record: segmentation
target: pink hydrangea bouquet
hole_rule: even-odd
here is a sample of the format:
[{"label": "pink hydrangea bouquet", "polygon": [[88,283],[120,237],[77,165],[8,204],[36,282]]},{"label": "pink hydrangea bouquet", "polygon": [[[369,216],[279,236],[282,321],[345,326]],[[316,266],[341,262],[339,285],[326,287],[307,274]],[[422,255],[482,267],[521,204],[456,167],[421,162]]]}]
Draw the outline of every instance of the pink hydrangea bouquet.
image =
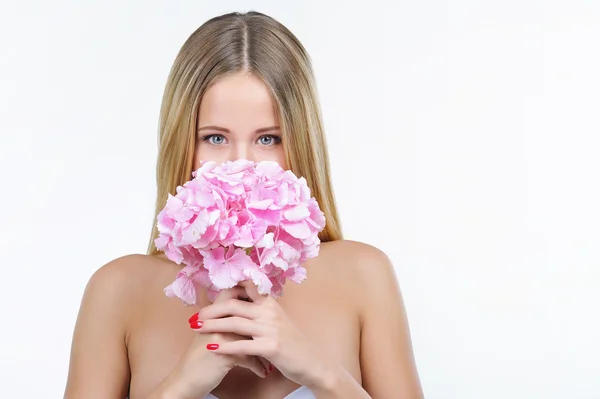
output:
[{"label": "pink hydrangea bouquet", "polygon": [[176,195],[169,195],[166,205],[157,216],[158,238],[154,241],[157,249],[163,251],[169,259],[184,266],[177,275],[175,281],[163,290],[168,297],[178,297],[187,305],[196,304],[196,297],[199,286],[206,287],[209,299],[213,301],[220,290],[234,287],[241,281],[249,280],[256,284],[259,293],[280,296],[287,279],[299,284],[307,277],[303,262],[318,255],[320,243],[318,234],[325,226],[325,218],[303,177],[298,178],[291,171],[282,169],[278,163],[270,161],[255,162],[241,159],[223,163],[205,162],[192,175],[192,179],[176,189]]}]

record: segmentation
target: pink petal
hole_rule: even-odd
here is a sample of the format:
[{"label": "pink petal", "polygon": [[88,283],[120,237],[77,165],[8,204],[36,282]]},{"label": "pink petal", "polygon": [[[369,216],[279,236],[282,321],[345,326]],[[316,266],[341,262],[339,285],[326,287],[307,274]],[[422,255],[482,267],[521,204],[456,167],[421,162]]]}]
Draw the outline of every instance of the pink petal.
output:
[{"label": "pink petal", "polygon": [[180,249],[175,246],[172,241],[168,243],[167,247],[164,251],[168,259],[176,263],[176,264],[180,264],[183,260],[183,255]]},{"label": "pink petal", "polygon": [[307,238],[311,235],[311,231],[305,221],[295,222],[283,222],[282,220],[281,227],[292,236],[299,239],[303,239]]},{"label": "pink petal", "polygon": [[167,297],[171,297],[171,298],[176,296],[176,295],[173,289],[173,283],[171,284],[165,288],[164,289],[164,293],[165,293]]},{"label": "pink petal", "polygon": [[253,282],[257,287],[259,294],[264,295],[269,294],[273,285],[272,283],[266,274],[258,270],[250,270],[250,277]]},{"label": "pink petal", "polygon": [[200,252],[204,257],[204,265],[208,270],[221,264],[225,262],[225,248],[221,247],[216,248],[211,250],[201,250]]},{"label": "pink petal", "polygon": [[[196,289],[192,280],[186,276],[175,279],[170,287],[169,292],[171,292],[181,299],[185,304],[190,305],[196,304]],[[166,293],[167,288],[164,292]]]},{"label": "pink petal", "polygon": [[310,213],[308,208],[306,204],[300,204],[295,207],[284,212],[284,218],[291,222],[295,222],[303,220],[309,217]]},{"label": "pink petal", "polygon": [[246,254],[244,250],[237,248],[234,252],[228,261],[231,266],[236,268],[240,270],[249,269],[253,269],[258,267],[254,262],[249,255]]},{"label": "pink petal", "polygon": [[163,234],[159,234],[159,235],[154,241],[154,243],[157,248],[157,249],[162,250],[166,248],[167,244],[171,241],[171,237],[169,235]]},{"label": "pink petal", "polygon": [[272,210],[268,209],[264,210],[256,209],[249,209],[252,214],[258,219],[262,220],[268,224],[276,226],[280,223],[281,218],[279,210]]},{"label": "pink petal", "polygon": [[248,204],[248,209],[264,210],[268,209],[273,203],[274,201],[271,199],[263,199],[265,200],[255,201],[253,202]]},{"label": "pink petal", "polygon": [[223,264],[213,268],[209,272],[209,276],[213,284],[220,289],[226,289],[231,288],[238,284],[238,283],[244,279],[237,277],[242,274],[237,270],[233,268],[226,264]]},{"label": "pink petal", "polygon": [[254,246],[255,242],[252,232],[251,228],[247,225],[243,225],[239,230],[239,235],[240,235],[239,239],[234,242],[234,245],[240,247],[244,248],[248,248]]},{"label": "pink petal", "polygon": [[288,262],[292,262],[298,260],[300,257],[300,252],[299,252],[293,247],[287,243],[285,242],[280,242],[278,246],[279,246],[281,255],[284,260]]},{"label": "pink petal", "polygon": [[277,162],[273,161],[262,161],[257,163],[256,168],[257,173],[265,176],[271,179],[275,178],[282,173],[283,173],[283,169],[281,167]]},{"label": "pink petal", "polygon": [[291,268],[287,270],[287,271],[283,273],[283,276],[298,284],[299,284],[306,279],[306,270],[305,268],[301,266],[296,266],[298,267]]},{"label": "pink petal", "polygon": [[169,217],[165,209],[164,209],[158,214],[157,219],[157,228],[159,232],[164,233],[171,233],[175,225],[175,221]]},{"label": "pink petal", "polygon": [[[231,264],[231,260],[226,258],[224,247],[219,247],[212,250],[200,252],[204,255],[204,266],[208,269],[210,279],[215,286],[220,289],[231,288],[244,279],[244,276],[241,269],[236,266],[234,259],[234,264]],[[227,257],[231,257],[234,252],[231,247],[227,253]],[[244,250],[237,249],[240,251],[245,255]]]},{"label": "pink petal", "polygon": [[263,235],[262,239],[254,245],[258,248],[272,248],[274,245],[274,234],[272,233],[267,233]]},{"label": "pink petal", "polygon": [[287,270],[289,266],[288,264],[283,258],[279,257],[274,257],[271,263],[280,269],[285,271],[286,270]]},{"label": "pink petal", "polygon": [[261,267],[263,267],[273,262],[273,258],[274,260],[276,256],[278,256],[279,252],[278,248],[274,247],[271,248],[263,251],[262,251],[260,256],[261,262]]},{"label": "pink petal", "polygon": [[197,215],[194,221],[187,227],[182,231],[182,239],[183,243],[190,244],[195,242],[199,240],[206,231],[209,224],[208,215],[206,211],[204,211]]}]

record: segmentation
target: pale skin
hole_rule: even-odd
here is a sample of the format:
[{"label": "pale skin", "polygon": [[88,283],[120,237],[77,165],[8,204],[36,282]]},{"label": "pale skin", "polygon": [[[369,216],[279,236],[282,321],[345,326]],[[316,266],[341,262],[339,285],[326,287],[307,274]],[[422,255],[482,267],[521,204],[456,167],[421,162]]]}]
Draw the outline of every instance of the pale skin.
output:
[{"label": "pale skin", "polygon": [[[201,292],[197,306],[184,307],[178,298],[167,298],[162,290],[173,281],[180,267],[163,256],[130,255],[112,261],[95,272],[86,288],[75,328],[65,398],[94,398],[132,398],[203,398],[209,391],[221,399],[261,398],[280,399],[302,385],[309,386],[317,398],[397,398],[414,399],[423,397],[413,355],[409,329],[400,289],[390,260],[378,249],[362,243],[341,240],[322,244],[319,256],[306,262],[307,278],[302,284],[286,283],[284,296],[278,299],[259,295],[252,284],[242,283],[240,287],[223,291],[213,304]],[[200,105],[194,170],[204,160],[223,161],[244,158],[256,161],[273,160],[286,167],[277,115],[267,88],[255,77],[240,73],[221,79],[207,91]],[[188,320],[197,313],[200,328],[191,328]],[[208,344],[218,344],[218,350],[208,350]],[[239,301],[238,296],[251,298],[252,302]]]}]

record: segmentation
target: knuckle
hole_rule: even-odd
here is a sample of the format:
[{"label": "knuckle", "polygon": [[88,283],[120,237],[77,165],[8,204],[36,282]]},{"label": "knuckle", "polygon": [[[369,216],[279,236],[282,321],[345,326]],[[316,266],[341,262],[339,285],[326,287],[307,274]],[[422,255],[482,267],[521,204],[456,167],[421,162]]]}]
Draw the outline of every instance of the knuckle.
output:
[{"label": "knuckle", "polygon": [[231,298],[227,300],[227,309],[232,310],[237,308],[239,304],[239,300],[235,298]]},{"label": "knuckle", "polygon": [[274,299],[269,296],[262,301],[262,305],[267,308],[274,308],[274,305],[277,303],[273,300]]},{"label": "knuckle", "polygon": [[280,308],[278,303],[273,300],[266,300],[264,303],[265,308],[269,310],[268,311],[274,314],[280,313],[279,312]]},{"label": "knuckle", "polygon": [[271,320],[275,322],[279,321],[281,318],[279,312],[274,308],[267,308],[266,314],[267,312],[267,317]]},{"label": "knuckle", "polygon": [[201,308],[198,312],[198,316],[200,320],[202,320],[206,319],[207,311],[208,306]]},{"label": "knuckle", "polygon": [[223,322],[219,319],[209,319],[204,321],[203,322],[202,327],[199,329],[204,331],[218,333],[219,328],[221,328],[221,323]]},{"label": "knuckle", "polygon": [[267,358],[268,357],[273,357],[277,356],[280,352],[280,345],[279,341],[276,337],[271,340],[270,340],[266,346],[265,350]]},{"label": "knuckle", "polygon": [[225,301],[224,302],[227,307],[228,305],[228,307],[233,305],[234,304],[234,300],[233,298],[229,298]]},{"label": "knuckle", "polygon": [[223,319],[223,327],[229,330],[237,328],[240,324],[240,321],[235,317],[229,317]]}]

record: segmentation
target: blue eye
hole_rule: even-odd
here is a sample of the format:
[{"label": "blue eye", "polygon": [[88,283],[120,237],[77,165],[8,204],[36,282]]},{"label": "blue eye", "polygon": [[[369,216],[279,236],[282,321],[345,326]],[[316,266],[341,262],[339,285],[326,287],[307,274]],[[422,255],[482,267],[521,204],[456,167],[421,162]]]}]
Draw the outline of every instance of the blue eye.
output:
[{"label": "blue eye", "polygon": [[211,134],[213,135],[209,135],[202,137],[202,140],[208,142],[209,144],[216,145],[220,145],[224,143],[225,139],[226,138],[222,135],[216,134]]},{"label": "blue eye", "polygon": [[264,135],[259,138],[260,145],[264,145],[268,146],[278,144],[281,142],[281,138],[277,136],[273,135]]}]

